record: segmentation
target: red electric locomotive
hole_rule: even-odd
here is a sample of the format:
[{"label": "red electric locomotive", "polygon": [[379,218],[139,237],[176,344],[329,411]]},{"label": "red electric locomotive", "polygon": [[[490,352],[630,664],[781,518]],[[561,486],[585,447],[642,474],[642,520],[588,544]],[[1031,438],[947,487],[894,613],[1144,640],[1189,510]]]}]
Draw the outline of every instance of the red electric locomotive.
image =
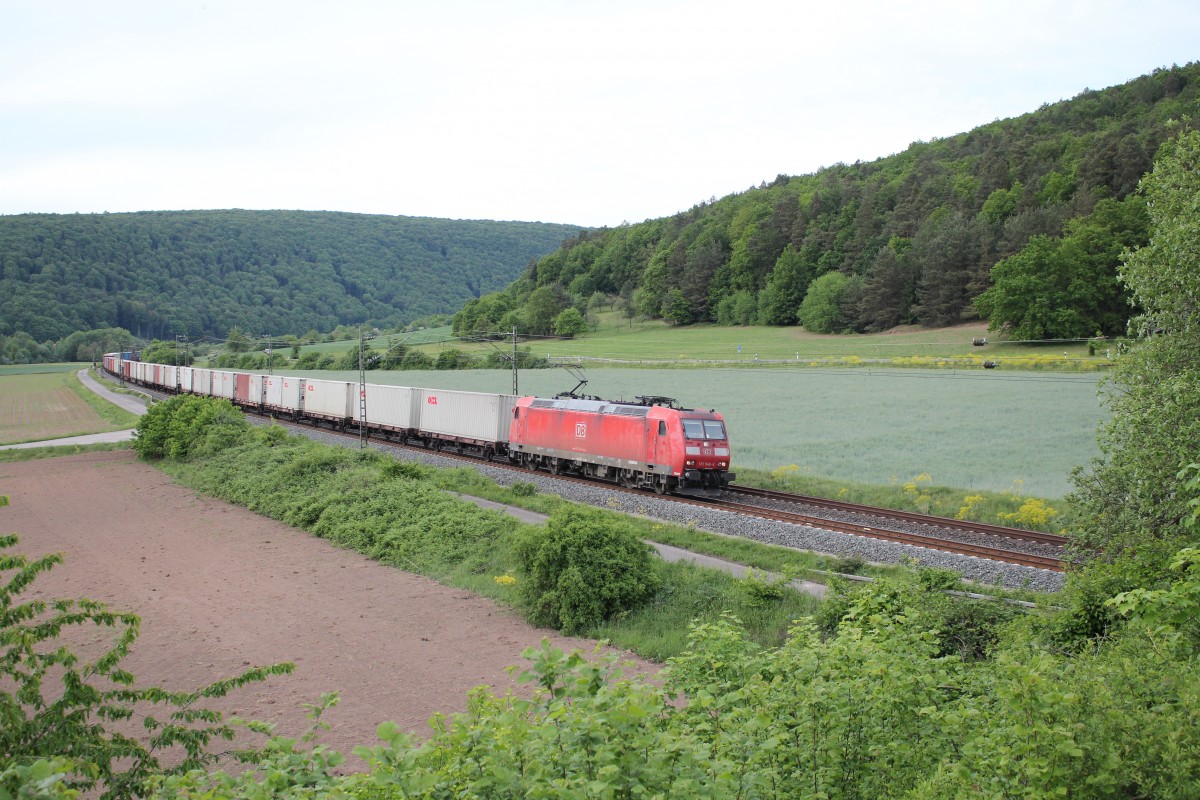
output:
[{"label": "red electric locomotive", "polygon": [[509,436],[509,458],[531,469],[546,468],[554,474],[571,473],[618,482],[625,486],[651,488],[660,493],[710,495],[718,492],[736,477],[730,470],[730,448],[722,415],[712,411],[680,408],[671,398],[642,397],[631,403],[567,397],[551,399],[524,396],[516,401]]}]

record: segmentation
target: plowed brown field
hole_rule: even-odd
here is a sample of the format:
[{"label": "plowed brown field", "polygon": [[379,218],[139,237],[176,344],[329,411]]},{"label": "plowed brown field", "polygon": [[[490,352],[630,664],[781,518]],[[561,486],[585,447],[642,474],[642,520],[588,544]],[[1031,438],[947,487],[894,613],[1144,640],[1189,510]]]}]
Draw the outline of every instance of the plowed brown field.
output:
[{"label": "plowed brown field", "polygon": [[[332,727],[320,740],[347,754],[355,744],[374,744],[377,723],[391,719],[408,731],[421,732],[432,713],[464,711],[468,689],[482,683],[504,688],[516,685],[504,668],[520,662],[519,652],[552,632],[535,629],[491,601],[378,563],[238,507],[197,495],[125,451],[111,451],[0,465],[0,494],[10,495],[11,506],[0,509],[0,530],[20,534],[19,551],[29,556],[63,552],[67,562],[38,579],[31,590],[42,597],[90,597],[142,616],[142,635],[124,665],[144,682],[178,690],[193,689],[256,665],[292,660],[295,673],[243,688],[214,707],[279,724],[280,732],[295,735],[305,730],[303,703],[316,700],[322,692],[339,690],[343,701],[326,716]],[[83,649],[100,647],[113,632],[77,631],[74,638]],[[594,642],[550,635],[557,647],[592,649]],[[654,671],[653,665],[639,661],[638,670]]]}]

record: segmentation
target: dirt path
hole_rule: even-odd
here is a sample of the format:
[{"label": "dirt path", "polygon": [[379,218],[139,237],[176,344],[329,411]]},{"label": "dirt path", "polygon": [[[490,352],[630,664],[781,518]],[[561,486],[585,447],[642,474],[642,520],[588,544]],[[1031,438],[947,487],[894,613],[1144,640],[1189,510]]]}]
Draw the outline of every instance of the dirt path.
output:
[{"label": "dirt path", "polygon": [[[62,551],[67,561],[34,583],[34,591],[44,597],[91,597],[142,616],[142,635],[125,664],[140,680],[173,689],[193,689],[254,665],[293,660],[297,672],[242,689],[217,707],[245,716],[279,723],[280,732],[295,735],[305,730],[303,703],[315,701],[322,692],[339,690],[343,701],[324,718],[333,726],[321,741],[347,754],[357,744],[374,744],[377,723],[391,719],[407,730],[422,733],[431,714],[464,710],[467,690],[476,685],[513,686],[504,667],[520,662],[519,653],[546,635],[485,599],[377,563],[240,508],[196,495],[125,452],[90,453],[0,466],[0,494],[10,495],[11,507],[0,509],[0,531],[20,534],[19,550],[30,557]],[[557,647],[592,649],[591,641],[551,636]]]}]

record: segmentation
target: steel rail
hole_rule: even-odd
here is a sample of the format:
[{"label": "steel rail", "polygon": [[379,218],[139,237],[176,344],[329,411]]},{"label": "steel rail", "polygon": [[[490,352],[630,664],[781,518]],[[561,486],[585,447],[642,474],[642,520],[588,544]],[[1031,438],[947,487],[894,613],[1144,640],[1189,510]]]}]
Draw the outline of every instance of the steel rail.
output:
[{"label": "steel rail", "polygon": [[1067,538],[1057,534],[1015,528],[980,522],[960,520],[937,516],[869,506],[849,502],[731,484],[727,491],[739,494],[856,513],[866,514],[877,517],[904,520],[949,529],[989,535],[1062,547],[1066,545]]}]

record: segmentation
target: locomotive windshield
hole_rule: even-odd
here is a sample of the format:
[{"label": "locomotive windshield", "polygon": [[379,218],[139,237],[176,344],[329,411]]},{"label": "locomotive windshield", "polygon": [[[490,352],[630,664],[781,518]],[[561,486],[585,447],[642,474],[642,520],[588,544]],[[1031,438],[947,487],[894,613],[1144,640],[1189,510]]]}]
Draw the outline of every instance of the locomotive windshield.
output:
[{"label": "locomotive windshield", "polygon": [[683,419],[682,422],[685,438],[692,439],[717,439],[722,440],[726,438],[725,430],[722,422],[715,420]]}]

